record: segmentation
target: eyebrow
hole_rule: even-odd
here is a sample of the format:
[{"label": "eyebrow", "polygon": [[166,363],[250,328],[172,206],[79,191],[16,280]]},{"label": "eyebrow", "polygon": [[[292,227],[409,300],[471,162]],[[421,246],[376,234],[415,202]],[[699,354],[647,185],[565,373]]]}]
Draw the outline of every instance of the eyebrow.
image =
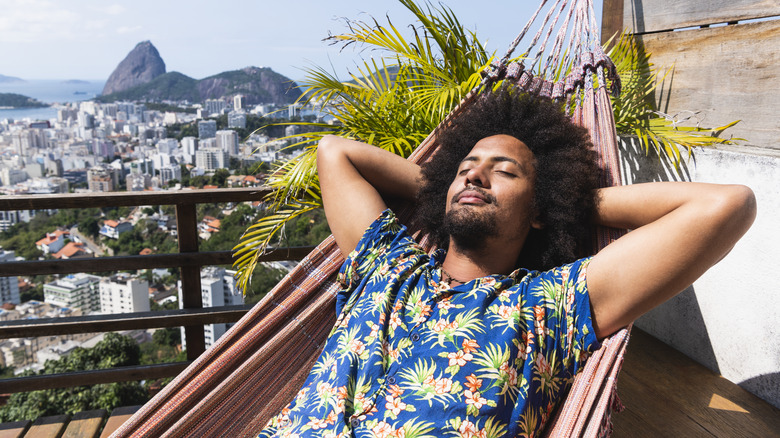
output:
[{"label": "eyebrow", "polygon": [[[516,160],[510,157],[504,156],[493,156],[488,159],[488,161],[497,162],[508,162],[512,163],[521,170],[524,174],[528,175],[528,171],[527,171],[526,167]],[[460,164],[471,161],[475,162],[479,161],[478,157],[472,156],[468,156],[462,160]]]}]

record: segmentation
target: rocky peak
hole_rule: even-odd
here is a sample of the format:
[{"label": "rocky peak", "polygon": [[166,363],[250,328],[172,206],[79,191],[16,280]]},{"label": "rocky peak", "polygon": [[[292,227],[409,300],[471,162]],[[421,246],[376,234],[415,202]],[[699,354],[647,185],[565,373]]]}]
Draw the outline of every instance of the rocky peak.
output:
[{"label": "rocky peak", "polygon": [[166,72],[165,64],[157,50],[150,41],[144,41],[136,45],[136,46],[118,65],[109,78],[104,87],[102,94],[109,94],[126,90],[139,85],[147,83]]}]

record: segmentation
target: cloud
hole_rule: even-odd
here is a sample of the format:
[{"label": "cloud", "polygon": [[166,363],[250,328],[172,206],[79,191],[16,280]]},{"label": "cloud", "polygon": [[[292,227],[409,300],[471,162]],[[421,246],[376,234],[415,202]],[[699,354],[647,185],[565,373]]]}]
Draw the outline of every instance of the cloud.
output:
[{"label": "cloud", "polygon": [[134,33],[142,29],[143,28],[140,24],[135,26],[121,26],[116,29],[116,33],[119,34],[125,34]]},{"label": "cloud", "polygon": [[103,8],[104,12],[109,15],[119,15],[125,12],[126,8],[123,6],[118,4],[114,4]]},{"label": "cloud", "polygon": [[26,43],[56,40],[71,39],[78,35],[81,18],[77,13],[63,8],[57,3],[45,0],[3,0],[0,4],[0,8],[3,12],[0,16],[0,42],[8,42],[13,43],[22,42]]}]

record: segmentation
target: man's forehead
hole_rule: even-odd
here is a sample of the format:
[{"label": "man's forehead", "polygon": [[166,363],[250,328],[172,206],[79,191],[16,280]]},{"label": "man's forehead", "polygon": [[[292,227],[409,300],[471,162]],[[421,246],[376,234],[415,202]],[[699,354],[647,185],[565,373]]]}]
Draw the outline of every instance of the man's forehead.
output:
[{"label": "man's forehead", "polygon": [[534,156],[526,144],[512,136],[501,134],[483,138],[474,145],[467,155],[462,161],[469,161],[487,159],[492,159],[500,161],[509,161],[514,162],[520,166],[522,162],[534,160]]}]

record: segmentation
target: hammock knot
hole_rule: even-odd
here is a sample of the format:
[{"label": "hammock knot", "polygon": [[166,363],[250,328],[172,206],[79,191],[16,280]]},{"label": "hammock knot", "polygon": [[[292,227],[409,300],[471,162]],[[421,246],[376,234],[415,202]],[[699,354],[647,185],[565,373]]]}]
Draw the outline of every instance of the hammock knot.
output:
[{"label": "hammock knot", "polygon": [[524,65],[518,62],[513,62],[506,68],[505,79],[515,80],[523,73],[524,69]]},{"label": "hammock knot", "polygon": [[506,70],[506,66],[503,60],[494,60],[490,65],[490,66],[483,70],[482,73],[483,78],[491,80],[495,80],[499,78]]}]

